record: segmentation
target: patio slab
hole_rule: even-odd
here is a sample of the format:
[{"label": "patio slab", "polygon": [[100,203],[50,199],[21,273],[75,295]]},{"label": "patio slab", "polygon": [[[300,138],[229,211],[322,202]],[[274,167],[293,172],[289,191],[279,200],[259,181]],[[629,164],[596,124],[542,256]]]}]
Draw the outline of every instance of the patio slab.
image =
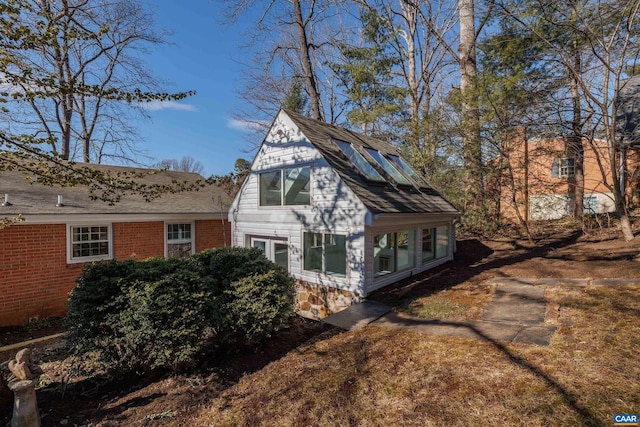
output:
[{"label": "patio slab", "polygon": [[369,324],[391,310],[391,307],[381,303],[373,301],[363,301],[363,302],[355,304],[339,312],[322,319],[323,322],[346,330],[350,330],[365,326]]}]

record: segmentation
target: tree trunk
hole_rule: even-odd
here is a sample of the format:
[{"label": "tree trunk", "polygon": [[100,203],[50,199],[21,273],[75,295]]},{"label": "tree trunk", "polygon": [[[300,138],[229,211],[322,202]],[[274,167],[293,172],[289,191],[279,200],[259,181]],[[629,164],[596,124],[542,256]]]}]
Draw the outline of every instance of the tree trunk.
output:
[{"label": "tree trunk", "polygon": [[324,120],[321,108],[320,96],[317,88],[317,84],[310,55],[310,45],[308,41],[306,30],[306,22],[302,15],[301,4],[300,0],[293,0],[295,19],[296,25],[298,29],[298,39],[307,89],[309,94],[313,118],[317,120]]},{"label": "tree trunk", "polygon": [[464,185],[466,195],[465,199],[466,211],[475,210],[482,215],[483,211],[483,184],[482,159],[479,112],[476,85],[477,70],[476,65],[476,39],[474,17],[474,7],[473,0],[459,0],[458,4],[459,10],[460,33],[459,54],[461,77],[460,87],[462,102],[461,106],[462,120],[461,126],[465,172],[465,180]]},{"label": "tree trunk", "polygon": [[[567,70],[570,78],[570,86],[572,101],[572,134],[570,138],[570,151],[575,161],[575,172],[573,180],[572,190],[574,201],[574,217],[581,225],[584,221],[584,148],[582,136],[583,132],[581,115],[582,105],[578,79],[582,72],[580,51],[576,39],[577,35],[574,35],[572,43],[573,70]],[[571,19],[575,19],[574,15]]]},{"label": "tree trunk", "polygon": [[[581,103],[577,80],[572,74],[570,80],[573,107],[572,134],[569,140],[569,151],[575,160],[575,172],[572,183],[570,184],[575,204],[574,209],[574,218],[581,224],[584,219],[583,205],[584,201],[584,148],[582,134],[581,109]],[[579,57],[575,60],[579,64],[580,60]]]},{"label": "tree trunk", "polygon": [[411,139],[410,143],[412,150],[419,151],[421,147],[420,142],[421,133],[420,130],[420,109],[418,93],[419,88],[417,68],[416,53],[415,37],[417,29],[417,5],[413,3],[401,1],[400,4],[404,20],[407,26],[403,38],[406,45],[407,72],[406,77],[409,93],[409,102],[411,126]]},{"label": "tree trunk", "polygon": [[634,239],[634,236],[632,228],[630,219],[621,198],[616,194],[616,201],[615,202],[617,215],[620,221],[620,227],[625,241],[630,241]]}]

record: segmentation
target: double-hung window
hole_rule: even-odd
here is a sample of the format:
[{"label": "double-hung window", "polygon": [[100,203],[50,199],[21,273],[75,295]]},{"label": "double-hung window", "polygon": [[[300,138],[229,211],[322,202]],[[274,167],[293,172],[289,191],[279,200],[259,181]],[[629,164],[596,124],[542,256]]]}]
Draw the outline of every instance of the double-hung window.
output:
[{"label": "double-hung window", "polygon": [[70,225],[68,228],[68,262],[73,263],[105,260],[113,258],[112,240],[111,233],[111,226],[107,224],[102,225]]},{"label": "double-hung window", "polygon": [[575,158],[563,158],[561,159],[557,159],[553,161],[552,166],[551,173],[552,177],[557,177],[561,178],[572,177],[575,175]]},{"label": "double-hung window", "polygon": [[304,266],[304,270],[309,271],[322,273],[329,276],[340,277],[346,277],[346,236],[337,234],[319,233],[305,232],[303,238]]},{"label": "double-hung window", "polygon": [[311,182],[310,178],[311,170],[311,166],[303,166],[270,171],[259,173],[260,201],[260,206],[304,205],[310,205],[310,186]]},{"label": "double-hung window", "polygon": [[166,223],[166,256],[169,258],[184,258],[194,254],[193,229],[193,223]]}]

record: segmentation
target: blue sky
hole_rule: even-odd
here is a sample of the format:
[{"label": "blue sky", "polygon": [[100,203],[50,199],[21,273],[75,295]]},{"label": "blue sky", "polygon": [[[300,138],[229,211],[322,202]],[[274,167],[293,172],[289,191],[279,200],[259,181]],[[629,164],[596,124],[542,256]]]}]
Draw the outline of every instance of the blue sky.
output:
[{"label": "blue sky", "polygon": [[196,95],[181,101],[164,105],[162,109],[150,110],[151,120],[140,122],[139,129],[144,141],[140,147],[157,160],[190,156],[200,161],[205,167],[205,176],[230,173],[237,158],[241,157],[251,160],[254,154],[246,152],[249,147],[247,132],[234,125],[232,114],[240,102],[235,92],[239,79],[243,52],[239,48],[242,33],[251,22],[241,22],[232,28],[221,24],[220,8],[216,1],[200,0],[179,1],[175,0],[159,0],[150,3],[155,15],[157,29],[170,29],[169,44],[158,46],[144,59],[155,75],[168,83],[164,86],[169,92],[196,91]]}]

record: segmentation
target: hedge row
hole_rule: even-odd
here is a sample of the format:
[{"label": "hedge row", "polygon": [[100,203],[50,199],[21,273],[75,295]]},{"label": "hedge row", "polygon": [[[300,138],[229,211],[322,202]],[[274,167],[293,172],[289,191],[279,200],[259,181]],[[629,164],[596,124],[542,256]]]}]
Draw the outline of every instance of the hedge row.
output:
[{"label": "hedge row", "polygon": [[123,371],[147,372],[156,368],[185,369],[193,366],[205,349],[210,349],[256,343],[271,335],[293,314],[294,285],[293,280],[284,269],[271,262],[257,248],[222,248],[203,252],[186,259],[163,259],[112,261],[86,265],[70,297],[68,315],[70,327],[69,342],[75,354],[88,356],[101,367]]}]

